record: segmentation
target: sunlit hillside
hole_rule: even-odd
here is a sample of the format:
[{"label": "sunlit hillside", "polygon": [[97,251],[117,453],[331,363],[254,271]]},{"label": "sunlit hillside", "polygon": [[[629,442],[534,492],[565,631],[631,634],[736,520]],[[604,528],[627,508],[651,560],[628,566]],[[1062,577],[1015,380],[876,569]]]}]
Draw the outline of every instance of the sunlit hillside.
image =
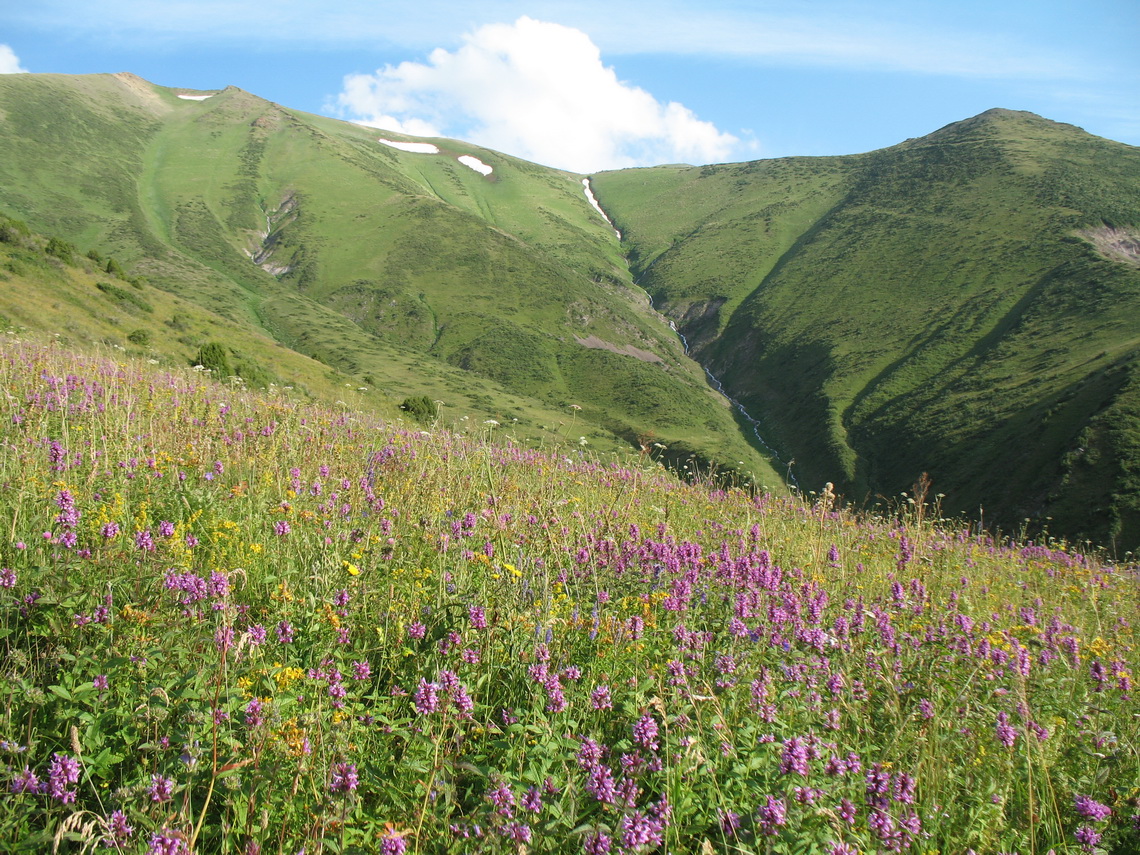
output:
[{"label": "sunlit hillside", "polygon": [[0,848],[7,852],[646,853],[1134,853],[1140,846],[1140,721],[1135,714],[1137,567],[1108,564],[1063,542],[1012,543],[945,519],[921,486],[880,517],[854,515],[825,493],[812,502],[679,481],[651,459],[523,448],[489,425],[473,435],[211,382],[200,372],[7,335],[0,339],[0,520],[0,640],[6,701],[0,719]]}]

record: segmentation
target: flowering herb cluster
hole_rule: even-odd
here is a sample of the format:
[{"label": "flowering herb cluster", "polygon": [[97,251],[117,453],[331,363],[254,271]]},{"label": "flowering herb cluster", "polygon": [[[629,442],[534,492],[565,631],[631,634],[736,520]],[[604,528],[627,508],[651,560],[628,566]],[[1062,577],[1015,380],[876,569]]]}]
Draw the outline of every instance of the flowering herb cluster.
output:
[{"label": "flowering herb cluster", "polygon": [[925,522],[913,509],[876,519],[798,500],[683,484],[637,463],[557,455],[438,431],[434,435],[354,414],[212,386],[190,373],[163,373],[8,341],[0,349],[5,432],[0,453],[0,499],[7,524],[0,548],[0,618],[6,703],[0,722],[0,849],[150,853],[231,852],[775,852],[870,853],[1127,852],[1140,850],[1140,722],[1135,713],[1137,578],[1135,568],[1107,564],[1062,545],[1000,543],[965,527]]}]

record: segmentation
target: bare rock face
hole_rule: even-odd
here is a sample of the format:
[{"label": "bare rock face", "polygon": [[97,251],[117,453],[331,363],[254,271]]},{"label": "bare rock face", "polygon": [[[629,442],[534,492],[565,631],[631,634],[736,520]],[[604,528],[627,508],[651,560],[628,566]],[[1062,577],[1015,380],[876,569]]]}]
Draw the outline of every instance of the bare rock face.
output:
[{"label": "bare rock face", "polygon": [[1079,235],[1093,244],[1101,255],[1110,260],[1140,267],[1140,230],[1121,228],[1106,225],[1095,229],[1080,230]]}]

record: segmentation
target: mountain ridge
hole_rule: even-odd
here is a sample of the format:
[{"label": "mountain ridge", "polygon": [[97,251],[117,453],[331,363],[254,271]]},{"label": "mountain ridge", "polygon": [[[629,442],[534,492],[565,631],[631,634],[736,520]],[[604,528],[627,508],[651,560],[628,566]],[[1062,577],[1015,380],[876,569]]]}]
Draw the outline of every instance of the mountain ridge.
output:
[{"label": "mountain ridge", "polygon": [[[669,165],[577,176],[455,140],[433,139],[438,155],[404,151],[378,141],[407,138],[282,107],[231,86],[213,93],[156,86],[133,76],[21,78],[0,82],[0,149],[12,156],[0,168],[0,210],[28,220],[37,230],[118,257],[134,275],[193,299],[196,305],[326,366],[327,385],[369,386],[381,407],[418,393],[446,401],[454,416],[510,423],[530,442],[584,442],[600,449],[649,453],[683,472],[688,464],[772,486],[784,467],[751,438],[752,426],[705,382],[709,369],[759,422],[765,442],[790,461],[806,490],[832,480],[851,502],[890,503],[928,471],[947,511],[1012,528],[1025,524],[1130,550],[1140,544],[1140,430],[1135,408],[1140,283],[1128,253],[1140,225],[1138,150],[1032,114],[996,108],[876,152],[699,166]],[[209,332],[199,327],[176,347],[184,358]],[[585,176],[604,214],[595,211],[582,189]],[[456,160],[462,154],[477,158],[489,175]],[[688,359],[669,324],[685,336],[695,362]],[[270,367],[271,350],[243,356]]]},{"label": "mountain ridge", "polygon": [[[845,157],[764,161],[693,169],[604,173],[594,180],[599,198],[629,242],[636,275],[693,344],[696,354],[755,415],[778,448],[800,461],[802,483],[836,482],[849,497],[897,496],[928,470],[954,513],[984,513],[1015,529],[1028,516],[1038,524],[1135,547],[1140,499],[1132,468],[1137,460],[1130,400],[1137,355],[1126,317],[1140,317],[1140,284],[1134,275],[1093,253],[1079,231],[1112,223],[1130,229],[1140,220],[1140,162],[1134,149],[1031,114],[995,109],[886,149]],[[1098,473],[1099,488],[1074,469],[1081,436],[1104,436],[1094,424],[1097,414],[1117,408],[1112,449],[1101,448],[1115,468]],[[1120,349],[1126,354],[1082,373],[1084,360]],[[1065,501],[1064,484],[1081,482],[1087,490],[1078,501]],[[1070,404],[1089,385],[1102,393],[1075,410]],[[992,476],[1002,462],[1018,475],[1011,484]],[[1066,411],[1063,427],[1046,427],[1045,413]],[[1081,291],[1102,293],[1097,304],[1079,303]],[[1049,451],[1027,454],[1039,432]],[[1086,340],[1107,344],[1082,357]]]},{"label": "mountain ridge", "polygon": [[[183,91],[112,75],[0,81],[0,101],[10,116],[0,128],[0,145],[12,154],[1,171],[0,208],[29,221],[38,231],[111,254],[153,284],[191,294],[203,308],[256,329],[344,374],[351,384],[422,393],[454,404],[455,416],[517,423],[531,442],[587,441],[601,450],[638,449],[651,433],[668,451],[660,455],[680,468],[690,456],[703,469],[731,461],[774,488],[781,484],[761,453],[742,438],[729,405],[705,383],[703,370],[686,357],[676,337],[632,282],[612,229],[587,200],[579,177],[461,142],[440,140],[443,156],[408,153],[379,143],[377,130],[294,111],[231,87],[198,102],[178,98]],[[472,394],[441,378],[447,365],[494,383],[500,392]],[[494,169],[486,176],[455,158],[472,155]],[[406,354],[408,367],[392,370],[391,348]],[[120,111],[121,134],[108,127],[107,112]],[[564,436],[572,422],[582,422],[585,438]],[[612,348],[586,348],[578,342],[597,339]],[[19,143],[29,138],[43,139],[35,152]],[[658,357],[652,364],[629,354],[645,351]]]}]

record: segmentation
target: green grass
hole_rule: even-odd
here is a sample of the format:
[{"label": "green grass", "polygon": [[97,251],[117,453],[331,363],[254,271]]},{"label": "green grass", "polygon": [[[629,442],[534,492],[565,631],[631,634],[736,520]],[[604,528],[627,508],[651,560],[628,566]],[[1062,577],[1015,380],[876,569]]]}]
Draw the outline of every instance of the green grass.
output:
[{"label": "green grass", "polygon": [[1135,714],[1137,566],[1113,565],[1055,539],[1033,544],[995,539],[941,515],[937,499],[921,492],[875,516],[851,513],[823,495],[814,502],[677,479],[646,458],[520,448],[495,424],[469,434],[380,419],[367,410],[220,385],[189,369],[63,347],[52,338],[0,336],[0,416],[7,428],[0,450],[0,698],[0,847],[6,852],[305,852],[317,855],[380,853],[746,853],[955,852],[1131,855],[1140,845],[1140,723]]}]

